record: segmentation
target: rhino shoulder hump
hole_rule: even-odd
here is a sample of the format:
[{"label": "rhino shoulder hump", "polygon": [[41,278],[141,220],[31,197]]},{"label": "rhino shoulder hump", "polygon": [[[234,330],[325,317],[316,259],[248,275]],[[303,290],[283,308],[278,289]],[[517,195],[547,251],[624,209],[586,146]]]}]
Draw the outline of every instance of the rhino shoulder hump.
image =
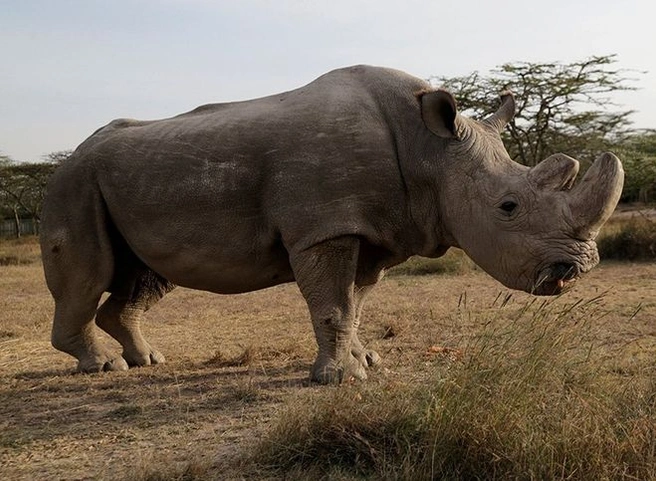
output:
[{"label": "rhino shoulder hump", "polygon": [[146,121],[129,118],[120,118],[111,121],[106,127],[108,129],[122,129],[132,127],[136,127],[146,125],[152,122]]}]

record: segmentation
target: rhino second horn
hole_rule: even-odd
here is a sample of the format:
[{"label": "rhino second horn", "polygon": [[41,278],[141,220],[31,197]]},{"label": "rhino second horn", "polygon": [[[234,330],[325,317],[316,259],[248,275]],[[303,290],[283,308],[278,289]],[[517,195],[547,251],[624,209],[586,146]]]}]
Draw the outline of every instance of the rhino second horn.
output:
[{"label": "rhino second horn", "polygon": [[575,159],[564,154],[557,153],[550,156],[531,169],[528,174],[529,179],[540,189],[563,190],[569,190],[573,184],[579,170],[579,162]]},{"label": "rhino second horn", "polygon": [[620,198],[624,180],[624,173],[621,162],[614,154],[607,152],[598,157],[578,185],[571,190],[571,203],[572,223],[577,237],[585,239],[592,239],[598,234],[599,230],[612,214]]},{"label": "rhino second horn", "polygon": [[498,132],[501,133],[505,127],[514,117],[516,109],[516,105],[513,93],[509,91],[504,91],[500,94],[501,104],[498,110],[493,114],[485,119],[484,121]]}]

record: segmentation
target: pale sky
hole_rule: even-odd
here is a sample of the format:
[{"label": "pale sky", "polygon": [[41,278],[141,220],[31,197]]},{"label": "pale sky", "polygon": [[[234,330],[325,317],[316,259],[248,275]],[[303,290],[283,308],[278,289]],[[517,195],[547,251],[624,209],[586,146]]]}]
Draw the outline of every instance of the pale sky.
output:
[{"label": "pale sky", "polygon": [[419,77],[465,75],[475,70],[483,72],[507,62],[570,62],[596,55],[618,54],[618,67],[648,72],[635,84],[642,89],[615,97],[621,108],[639,111],[633,118],[636,127],[656,129],[656,3],[652,0],[552,0],[537,2],[526,0],[467,1],[463,0],[271,0],[0,0],[0,152],[20,161],[37,161],[48,152],[74,148],[96,129],[117,117],[145,119],[168,117],[210,102],[249,99],[295,88],[334,68],[361,63],[399,68]]}]

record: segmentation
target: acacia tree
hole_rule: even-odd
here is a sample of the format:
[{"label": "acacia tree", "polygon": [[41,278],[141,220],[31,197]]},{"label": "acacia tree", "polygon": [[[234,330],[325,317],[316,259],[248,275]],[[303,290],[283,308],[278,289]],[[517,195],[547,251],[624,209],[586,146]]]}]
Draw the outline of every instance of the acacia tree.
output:
[{"label": "acacia tree", "polygon": [[10,216],[14,220],[16,236],[21,237],[21,218],[31,219],[38,224],[47,181],[55,167],[53,163],[17,163],[5,156],[0,161],[0,208],[3,217]]},{"label": "acacia tree", "polygon": [[564,152],[591,163],[599,152],[607,150],[629,134],[631,122],[629,118],[633,111],[609,111],[614,106],[610,100],[610,94],[619,91],[634,90],[627,71],[615,68],[616,55],[591,57],[587,59],[571,63],[538,63],[524,62],[504,64],[485,75],[475,72],[463,77],[431,77],[430,81],[455,93],[462,110],[475,117],[484,117],[494,112],[498,107],[498,102],[492,94],[510,89],[515,95],[517,103],[517,113],[502,135],[511,158],[525,165],[533,166],[553,153]]},{"label": "acacia tree", "polygon": [[73,150],[68,149],[66,150],[56,151],[46,154],[42,157],[45,163],[47,163],[59,165],[67,161],[71,157]]},{"label": "acacia tree", "polygon": [[625,173],[625,183],[621,201],[626,202],[653,202],[656,198],[656,130],[645,130],[629,135],[616,150],[624,165]]}]

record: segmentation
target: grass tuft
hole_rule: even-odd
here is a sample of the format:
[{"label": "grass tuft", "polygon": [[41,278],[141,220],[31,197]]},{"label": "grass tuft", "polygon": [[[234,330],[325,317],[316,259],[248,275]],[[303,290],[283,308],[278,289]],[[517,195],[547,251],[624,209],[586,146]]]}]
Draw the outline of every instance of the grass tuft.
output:
[{"label": "grass tuft", "polygon": [[108,417],[118,419],[131,419],[135,417],[143,414],[144,410],[142,406],[131,404],[127,404],[119,407],[111,411],[107,415]]},{"label": "grass tuft", "polygon": [[255,362],[262,359],[262,352],[260,347],[250,344],[245,347],[237,355],[229,355],[221,350],[216,350],[213,356],[205,362],[206,365],[210,365],[218,367],[236,367],[249,366]]},{"label": "grass tuft", "polygon": [[331,477],[337,473],[383,479],[656,479],[656,377],[651,368],[632,378],[614,375],[609,363],[595,354],[595,338],[589,321],[597,315],[598,298],[569,305],[532,301],[515,311],[505,323],[499,314],[490,314],[486,329],[458,349],[464,354],[460,363],[436,363],[428,382],[389,383],[385,386],[357,386],[330,390],[322,399],[305,400],[288,411],[256,448],[256,461],[278,475],[307,472]]},{"label": "grass tuft", "polygon": [[212,479],[218,479],[215,471],[215,467],[208,461],[201,459],[195,459],[185,462],[179,462],[173,463],[169,461],[148,459],[142,461],[142,465],[132,469],[129,475],[125,476],[124,480],[135,481],[204,481]]},{"label": "grass tuft", "polygon": [[13,331],[10,330],[0,329],[0,340],[4,340],[8,339],[17,338],[18,334]]},{"label": "grass tuft", "polygon": [[219,367],[247,367],[256,363],[267,362],[282,362],[287,363],[301,360],[304,354],[304,349],[295,342],[289,342],[288,344],[275,348],[257,344],[249,344],[241,348],[240,352],[233,354],[228,354],[221,349],[217,349],[210,359],[206,360],[204,364]]}]

